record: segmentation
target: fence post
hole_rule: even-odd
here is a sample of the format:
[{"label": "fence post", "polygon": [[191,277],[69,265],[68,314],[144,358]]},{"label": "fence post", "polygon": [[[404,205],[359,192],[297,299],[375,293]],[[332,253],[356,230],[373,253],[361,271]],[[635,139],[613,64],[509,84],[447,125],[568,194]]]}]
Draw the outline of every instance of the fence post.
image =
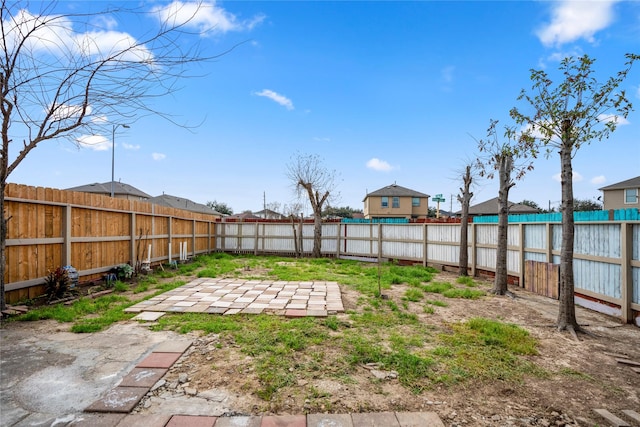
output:
[{"label": "fence post", "polygon": [[[260,223],[256,222],[255,224],[254,241],[254,256],[257,256],[258,254],[259,238],[259,229]],[[263,230],[264,232],[264,228],[263,226]],[[264,238],[263,241],[264,243]]]},{"label": "fence post", "polygon": [[523,288],[524,282],[524,274],[525,252],[525,223],[518,223],[519,229],[519,257],[520,261],[519,270],[519,281],[518,286]]},{"label": "fence post", "polygon": [[477,223],[474,222],[470,223],[471,227],[471,239],[467,239],[471,241],[471,277],[476,277],[476,273],[477,255],[476,251],[477,251],[476,245],[477,243]]},{"label": "fence post", "polygon": [[553,227],[552,223],[548,222],[547,221],[545,230],[546,232],[546,262],[549,263],[553,263]]},{"label": "fence post", "polygon": [[62,262],[63,265],[71,265],[72,255],[71,251],[72,221],[72,206],[68,204],[63,207],[63,239]]},{"label": "fence post", "polygon": [[167,219],[168,223],[167,231],[168,229],[168,262],[170,263],[172,260],[172,217],[168,215]]},{"label": "fence post", "polygon": [[131,235],[130,242],[130,265],[135,268],[136,264],[136,213],[132,211],[130,214],[130,237]]},{"label": "fence post", "polygon": [[197,253],[196,246],[196,233],[197,229],[196,224],[196,220],[194,219],[192,219],[192,249],[194,259]]},{"label": "fence post", "polygon": [[627,222],[620,223],[621,243],[621,319],[623,323],[629,323],[633,321],[631,306],[633,299],[633,277],[631,267],[631,261],[633,254],[632,226]]},{"label": "fence post", "polygon": [[[340,221],[338,224],[337,222],[337,227],[336,246],[336,259],[340,258],[340,250],[341,236],[341,232],[342,224]],[[345,223],[345,227],[346,229],[346,225]]]},{"label": "fence post", "polygon": [[428,229],[426,221],[423,225],[423,267],[427,267],[428,265]]},{"label": "fence post", "polygon": [[382,246],[382,224],[380,221],[378,224],[378,261],[380,264],[383,253]]}]

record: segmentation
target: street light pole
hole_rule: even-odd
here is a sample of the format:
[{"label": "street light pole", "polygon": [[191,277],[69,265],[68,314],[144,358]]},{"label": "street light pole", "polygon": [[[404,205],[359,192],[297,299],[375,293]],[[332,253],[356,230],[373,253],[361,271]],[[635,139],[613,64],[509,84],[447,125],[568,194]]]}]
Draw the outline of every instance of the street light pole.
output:
[{"label": "street light pole", "polygon": [[115,132],[118,126],[122,126],[124,128],[130,128],[130,126],[125,124],[114,124],[112,130],[112,156],[111,187],[111,196],[113,199],[114,195],[114,176],[115,156]]}]

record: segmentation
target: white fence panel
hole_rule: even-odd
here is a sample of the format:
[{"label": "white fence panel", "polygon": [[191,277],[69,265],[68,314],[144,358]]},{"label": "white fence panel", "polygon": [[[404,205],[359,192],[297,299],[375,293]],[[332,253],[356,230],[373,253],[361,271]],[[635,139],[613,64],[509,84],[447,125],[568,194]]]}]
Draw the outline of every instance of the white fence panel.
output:
[{"label": "white fence panel", "polygon": [[422,243],[393,242],[382,241],[382,257],[385,258],[404,259],[417,260],[422,260],[423,256],[423,247]]},{"label": "white fence panel", "polygon": [[498,237],[498,229],[497,224],[480,224],[476,226],[476,243],[480,245],[487,245],[491,244],[495,245],[497,241]]},{"label": "white fence panel", "polygon": [[621,258],[620,224],[575,224],[574,253],[613,258]]},{"label": "white fence panel", "polygon": [[477,268],[490,270],[491,271],[495,269],[496,261],[496,250],[493,248],[477,248],[476,252],[477,260],[476,264]]},{"label": "white fence panel", "polygon": [[524,224],[524,247],[532,249],[545,249],[547,246],[546,224]]},{"label": "white fence panel", "polygon": [[441,242],[458,243],[460,240],[460,225],[458,224],[453,225],[449,224],[429,224],[427,227],[427,237],[429,242]]},{"label": "white fence panel", "polygon": [[619,265],[610,264],[588,260],[574,259],[574,281],[576,289],[582,289],[601,294],[615,298],[621,298],[621,270]]},{"label": "white fence panel", "polygon": [[429,262],[447,264],[457,264],[459,259],[459,246],[449,245],[439,245],[431,243],[432,244],[428,244],[428,258]]}]

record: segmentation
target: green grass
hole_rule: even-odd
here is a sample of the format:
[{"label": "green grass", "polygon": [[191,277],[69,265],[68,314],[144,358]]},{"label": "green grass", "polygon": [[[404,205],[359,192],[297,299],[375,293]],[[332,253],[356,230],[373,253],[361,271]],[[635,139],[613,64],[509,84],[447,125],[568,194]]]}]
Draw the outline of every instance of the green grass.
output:
[{"label": "green grass", "polygon": [[471,277],[467,276],[461,276],[456,279],[456,283],[461,284],[463,284],[469,287],[476,287],[477,283]]},{"label": "green grass", "polygon": [[[472,385],[474,381],[496,380],[517,382],[529,375],[545,375],[528,359],[537,355],[537,342],[524,329],[500,321],[478,318],[443,326],[429,323],[436,308],[449,306],[442,298],[479,298],[484,294],[471,279],[458,279],[455,284],[433,281],[436,270],[419,266],[402,267],[392,263],[378,265],[338,259],[296,259],[276,257],[233,256],[219,253],[196,258],[193,263],[178,265],[177,269],[156,272],[139,279],[129,298],[116,293],[94,299],[81,299],[68,306],[61,305],[42,307],[20,316],[20,320],[56,319],[61,322],[72,322],[71,330],[80,333],[96,332],[134,315],[123,312],[128,306],[184,285],[182,278],[161,283],[161,279],[185,275],[202,277],[237,276],[241,274],[259,279],[308,281],[317,280],[335,281],[360,293],[356,308],[338,316],[299,318],[290,319],[272,315],[250,315],[220,316],[201,313],[168,313],[157,321],[152,330],[171,330],[181,333],[219,334],[221,348],[232,348],[246,355],[260,386],[252,391],[266,401],[275,402],[297,385],[301,379],[331,378],[346,384],[354,384],[354,377],[365,363],[378,363],[381,369],[398,372],[398,383],[415,393],[455,384]],[[401,298],[393,298],[394,293],[388,292],[387,299],[379,298],[378,280],[383,290],[402,284],[406,287]],[[301,392],[330,405],[328,396],[310,386]],[[580,377],[578,372],[560,371],[561,375]],[[440,294],[439,300],[428,294]],[[421,310],[419,316],[411,310]]]},{"label": "green grass", "polygon": [[453,288],[442,292],[442,296],[449,298],[477,299],[487,294],[483,291],[470,289],[463,289]]}]

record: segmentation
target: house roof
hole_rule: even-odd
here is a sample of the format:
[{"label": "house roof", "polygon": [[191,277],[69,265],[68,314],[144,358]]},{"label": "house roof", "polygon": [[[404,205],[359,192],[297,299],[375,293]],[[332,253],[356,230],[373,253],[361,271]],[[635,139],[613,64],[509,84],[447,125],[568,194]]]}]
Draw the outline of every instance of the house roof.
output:
[{"label": "house roof", "polygon": [[431,197],[427,194],[423,193],[400,186],[394,183],[390,185],[374,191],[367,194],[363,200],[364,201],[367,197],[374,196],[378,197],[382,196],[393,197],[416,197],[427,198]]},{"label": "house roof", "polygon": [[640,187],[640,176],[633,178],[606,186],[598,189],[602,191],[607,190],[625,189],[630,188],[636,188]]},{"label": "house roof", "polygon": [[[66,191],[73,191],[91,193],[109,195],[111,194],[111,181],[108,182],[88,184],[75,187],[67,188]],[[114,181],[113,186],[114,195],[127,195],[147,199],[152,197],[150,195],[128,184]]]},{"label": "house roof", "polygon": [[163,206],[175,208],[200,213],[210,214],[222,216],[222,214],[205,205],[197,203],[185,198],[166,194],[164,194],[159,196],[153,197],[148,200],[151,203]]},{"label": "house roof", "polygon": [[281,219],[286,217],[285,215],[270,209],[263,209],[263,210],[255,212],[252,213],[257,216],[271,217]]},{"label": "house roof", "polygon": [[[499,213],[498,197],[497,197],[469,207],[469,215],[498,215]],[[516,214],[539,213],[539,210],[527,205],[509,202],[509,214]],[[461,210],[456,212],[456,216],[461,214]]]}]

